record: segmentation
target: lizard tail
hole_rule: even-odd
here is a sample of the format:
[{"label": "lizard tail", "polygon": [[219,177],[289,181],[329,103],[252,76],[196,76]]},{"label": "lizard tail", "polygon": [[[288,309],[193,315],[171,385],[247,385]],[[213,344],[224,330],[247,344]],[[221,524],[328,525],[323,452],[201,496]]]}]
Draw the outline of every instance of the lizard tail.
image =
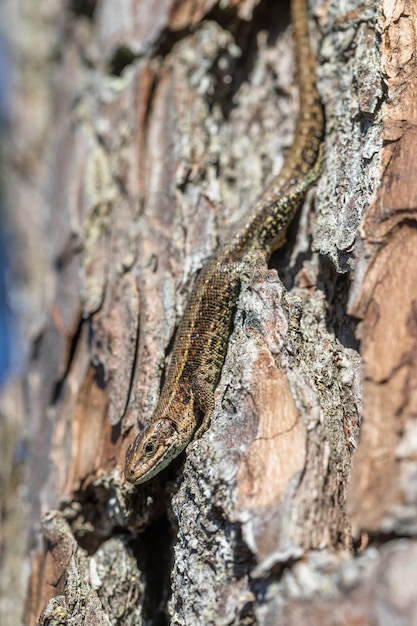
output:
[{"label": "lizard tail", "polygon": [[253,215],[235,237],[231,247],[245,251],[259,249],[268,259],[272,252],[284,243],[286,230],[304,196],[320,175],[322,158],[322,143],[324,131],[324,115],[316,80],[317,68],[317,61],[311,46],[308,23],[307,0],[292,0],[291,7],[295,46],[300,88],[299,93],[299,108],[294,141],[285,160],[282,170],[272,181],[257,203]]}]

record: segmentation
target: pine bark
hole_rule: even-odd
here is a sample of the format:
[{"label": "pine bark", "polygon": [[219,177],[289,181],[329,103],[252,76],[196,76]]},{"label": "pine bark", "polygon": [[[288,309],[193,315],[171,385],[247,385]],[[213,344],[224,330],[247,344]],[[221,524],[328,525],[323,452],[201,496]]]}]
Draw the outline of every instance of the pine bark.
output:
[{"label": "pine bark", "polygon": [[[319,84],[326,115],[325,165],[315,193],[309,196],[288,233],[288,241],[267,266],[262,262],[246,270],[209,431],[157,478],[137,488],[127,485],[122,474],[126,448],[155,405],[176,329],[198,269],[250,211],[265,185],[279,170],[292,139],[297,108],[297,82],[287,3],[260,0],[159,2],[103,0],[99,2],[57,2],[38,9],[48,44],[43,64],[49,80],[36,136],[25,106],[17,114],[20,136],[30,135],[30,152],[14,162],[20,237],[33,236],[27,282],[34,291],[27,384],[30,462],[31,573],[26,613],[27,624],[288,624],[412,624],[417,618],[417,595],[414,588],[417,514],[416,471],[416,304],[417,275],[415,222],[416,30],[417,11],[413,2],[311,2],[311,28],[320,63]],[[32,214],[43,216],[34,226]]]}]

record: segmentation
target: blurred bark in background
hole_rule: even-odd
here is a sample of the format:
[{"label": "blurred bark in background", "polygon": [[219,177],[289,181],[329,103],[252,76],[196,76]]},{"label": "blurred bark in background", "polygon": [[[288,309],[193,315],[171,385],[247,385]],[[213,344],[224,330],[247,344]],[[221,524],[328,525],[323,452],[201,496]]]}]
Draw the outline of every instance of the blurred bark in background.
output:
[{"label": "blurred bark in background", "polygon": [[[326,113],[325,167],[314,197],[311,193],[269,269],[261,263],[246,270],[210,430],[158,478],[135,489],[125,484],[122,473],[126,448],[155,405],[173,335],[199,267],[252,208],[267,181],[279,170],[292,139],[297,107],[297,88],[288,4],[268,0],[192,1],[157,0],[7,0],[5,18],[14,64],[14,89],[7,176],[10,217],[16,233],[12,266],[23,294],[22,317],[27,342],[28,370],[22,392],[18,381],[3,392],[1,410],[2,449],[0,622],[6,626],[17,623],[24,610],[26,624],[149,624],[411,624],[417,621],[415,578],[417,516],[416,341],[417,247],[415,221],[416,13],[412,0],[392,3],[311,1],[311,27],[320,62],[319,84]],[[27,601],[23,608],[29,566]]]}]

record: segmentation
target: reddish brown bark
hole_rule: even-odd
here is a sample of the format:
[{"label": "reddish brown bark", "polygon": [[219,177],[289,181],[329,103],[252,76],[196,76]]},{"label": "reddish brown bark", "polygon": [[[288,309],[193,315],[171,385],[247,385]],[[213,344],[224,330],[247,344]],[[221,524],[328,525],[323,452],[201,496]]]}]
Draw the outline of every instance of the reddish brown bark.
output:
[{"label": "reddish brown bark", "polygon": [[352,510],[358,528],[374,533],[389,532],[414,535],[416,527],[416,506],[414,490],[410,478],[414,467],[417,399],[416,391],[417,373],[417,299],[417,185],[415,173],[417,110],[416,106],[417,84],[415,79],[417,63],[414,53],[416,36],[417,11],[414,2],[386,4],[382,25],[382,60],[389,97],[384,105],[382,134],[385,144],[381,156],[381,177],[375,200],[368,211],[362,226],[363,237],[371,252],[372,258],[359,294],[352,307],[352,313],[363,319],[362,348],[364,387],[364,420],[359,448],[355,463],[351,495]]}]

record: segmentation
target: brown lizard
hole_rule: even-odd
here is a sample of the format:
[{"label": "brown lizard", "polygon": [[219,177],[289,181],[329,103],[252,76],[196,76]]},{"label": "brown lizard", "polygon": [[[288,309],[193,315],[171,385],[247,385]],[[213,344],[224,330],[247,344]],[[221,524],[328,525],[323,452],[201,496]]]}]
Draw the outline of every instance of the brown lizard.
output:
[{"label": "brown lizard", "polygon": [[234,311],[239,293],[242,269],[252,262],[257,254],[262,253],[267,260],[273,251],[283,244],[287,228],[307,191],[317,179],[321,168],[324,121],[322,107],[316,85],[316,61],[310,46],[306,0],[292,0],[291,9],[300,88],[300,105],[294,141],[279,175],[275,178],[257,203],[254,212],[235,236],[208,261],[199,275],[176,334],[171,359],[160,397],[152,416],[127,451],[125,476],[128,481],[136,485],[146,481],[161,471],[193,440],[197,438],[207,429],[214,406],[214,391],[219,380],[231,331]]}]

